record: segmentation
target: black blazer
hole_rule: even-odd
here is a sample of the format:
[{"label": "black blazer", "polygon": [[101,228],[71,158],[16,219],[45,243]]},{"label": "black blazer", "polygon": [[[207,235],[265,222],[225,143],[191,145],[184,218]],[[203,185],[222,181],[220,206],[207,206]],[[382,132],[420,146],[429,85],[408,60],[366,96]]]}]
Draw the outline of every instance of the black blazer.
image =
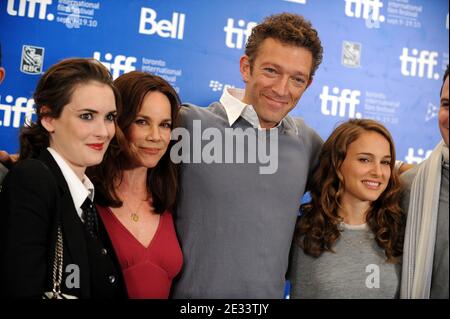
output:
[{"label": "black blazer", "polygon": [[100,235],[98,239],[91,239],[87,234],[77,213],[67,184],[58,165],[49,152],[45,149],[37,159],[29,159],[21,161],[15,165],[5,178],[0,196],[0,296],[14,298],[41,297],[43,293],[52,289],[52,280],[53,262],[57,232],[57,222],[59,213],[63,237],[64,253],[63,278],[61,288],[62,292],[84,298],[126,298],[126,290],[118,261],[109,238],[100,217],[98,218]]}]

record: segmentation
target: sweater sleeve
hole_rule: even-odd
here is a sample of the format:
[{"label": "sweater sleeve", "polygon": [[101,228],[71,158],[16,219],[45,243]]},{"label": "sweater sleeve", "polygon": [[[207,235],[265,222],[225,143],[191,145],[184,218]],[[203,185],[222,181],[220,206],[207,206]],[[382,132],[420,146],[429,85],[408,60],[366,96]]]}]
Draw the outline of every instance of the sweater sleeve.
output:
[{"label": "sweater sleeve", "polygon": [[[308,154],[309,158],[309,164],[308,175],[307,180],[309,181],[318,164],[320,152],[324,142],[320,135],[313,129],[306,124],[303,119],[299,118],[294,118],[298,129],[299,138],[303,139],[303,143],[305,146],[305,150]],[[309,189],[309,183],[307,183],[307,192]]]},{"label": "sweater sleeve", "polygon": [[302,252],[294,237],[291,247],[289,261],[289,265],[287,274],[287,278],[290,282],[290,299],[297,299],[299,294],[300,288],[300,282],[298,264],[298,259]]}]

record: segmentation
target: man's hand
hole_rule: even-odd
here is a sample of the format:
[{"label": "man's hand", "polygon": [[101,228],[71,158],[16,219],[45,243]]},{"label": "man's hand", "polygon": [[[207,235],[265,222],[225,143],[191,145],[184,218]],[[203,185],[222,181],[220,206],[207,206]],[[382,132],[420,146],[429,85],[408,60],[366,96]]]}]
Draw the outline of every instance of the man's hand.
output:
[{"label": "man's hand", "polygon": [[5,151],[0,150],[0,163],[1,163],[6,167],[9,169],[17,162],[19,158],[18,154],[9,154]]},{"label": "man's hand", "polygon": [[400,166],[399,171],[399,173],[400,175],[407,171],[408,170],[414,167],[416,165],[405,163],[404,163]]}]

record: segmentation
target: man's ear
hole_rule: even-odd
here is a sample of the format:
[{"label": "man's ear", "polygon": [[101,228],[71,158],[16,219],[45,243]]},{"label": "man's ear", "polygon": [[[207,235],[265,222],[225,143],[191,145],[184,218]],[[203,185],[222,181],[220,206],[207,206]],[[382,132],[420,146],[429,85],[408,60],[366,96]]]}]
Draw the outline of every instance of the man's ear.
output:
[{"label": "man's ear", "polygon": [[312,84],[313,80],[313,79],[311,76],[310,79],[308,81],[306,88],[307,88]]},{"label": "man's ear", "polygon": [[243,55],[240,59],[240,70],[243,81],[246,83],[249,81],[251,75],[251,71],[249,58],[247,55]]},{"label": "man's ear", "polygon": [[[52,133],[55,131],[54,122],[55,118],[52,117],[48,115],[44,115],[41,119],[41,123],[44,128],[50,133]],[[46,106],[42,106],[40,109],[40,113],[43,114],[50,113],[50,109]]]}]

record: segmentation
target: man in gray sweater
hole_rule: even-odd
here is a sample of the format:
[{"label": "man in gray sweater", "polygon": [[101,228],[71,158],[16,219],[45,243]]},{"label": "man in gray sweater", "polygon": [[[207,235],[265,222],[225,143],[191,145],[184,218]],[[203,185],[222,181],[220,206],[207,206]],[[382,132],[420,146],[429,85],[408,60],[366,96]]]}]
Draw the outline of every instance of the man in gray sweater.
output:
[{"label": "man in gray sweater", "polygon": [[408,213],[404,247],[401,298],[424,298],[449,299],[449,147],[449,70],[447,65],[440,96],[440,107],[438,119],[442,140],[436,147],[428,158],[419,165],[408,171],[401,176],[406,185],[406,188],[402,202],[403,209]]},{"label": "man in gray sweater", "polygon": [[322,60],[322,47],[316,31],[309,22],[299,15],[286,13],[270,16],[254,28],[247,44],[245,53],[240,60],[240,69],[246,90],[232,89],[225,90],[220,100],[206,108],[184,105],[181,111],[182,128],[174,131],[174,136],[182,139],[172,148],[171,159],[181,163],[180,195],[176,215],[176,225],[184,256],[184,264],[181,276],[173,288],[173,298],[282,298],[290,248],[301,197],[305,193],[308,177],[314,166],[323,140],[300,119],[291,118],[288,114],[296,105],[312,81],[314,74]]}]

